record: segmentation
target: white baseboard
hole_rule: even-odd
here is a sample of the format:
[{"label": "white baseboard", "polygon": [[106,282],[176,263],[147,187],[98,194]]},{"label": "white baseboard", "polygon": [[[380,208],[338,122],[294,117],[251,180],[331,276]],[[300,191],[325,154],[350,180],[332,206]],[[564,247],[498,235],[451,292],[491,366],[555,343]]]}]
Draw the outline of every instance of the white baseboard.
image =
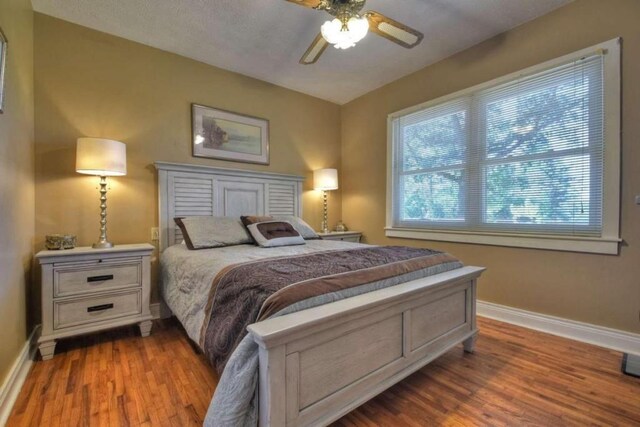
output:
[{"label": "white baseboard", "polygon": [[0,387],[0,426],[4,426],[8,419],[14,404],[31,368],[37,347],[37,339],[39,335],[40,326],[36,326],[32,332],[10,370],[8,375],[4,382]]},{"label": "white baseboard", "polygon": [[631,354],[640,355],[640,334],[636,334],[595,325],[523,310],[483,301],[477,301],[477,314],[481,316],[563,337]]},{"label": "white baseboard", "polygon": [[167,305],[163,301],[156,303],[150,303],[150,309],[153,319],[165,319],[170,317],[173,315],[171,311]]}]

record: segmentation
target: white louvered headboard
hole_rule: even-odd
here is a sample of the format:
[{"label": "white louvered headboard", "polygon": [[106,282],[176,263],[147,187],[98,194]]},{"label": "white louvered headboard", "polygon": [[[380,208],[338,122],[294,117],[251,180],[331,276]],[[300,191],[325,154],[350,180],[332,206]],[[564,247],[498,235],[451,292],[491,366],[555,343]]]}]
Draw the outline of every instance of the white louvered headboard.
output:
[{"label": "white louvered headboard", "polygon": [[302,215],[301,196],[304,177],[282,174],[163,162],[155,162],[155,166],[158,171],[158,181],[160,244],[160,251],[182,240],[180,229],[175,225],[174,218],[188,216],[212,216],[271,215]]}]

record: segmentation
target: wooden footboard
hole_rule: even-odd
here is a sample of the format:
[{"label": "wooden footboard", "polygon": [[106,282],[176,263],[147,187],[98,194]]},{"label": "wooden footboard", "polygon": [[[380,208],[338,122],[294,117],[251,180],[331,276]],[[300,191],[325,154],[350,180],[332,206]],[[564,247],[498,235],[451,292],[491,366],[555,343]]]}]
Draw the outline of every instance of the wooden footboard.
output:
[{"label": "wooden footboard", "polygon": [[278,426],[325,425],[337,419],[391,386],[463,341],[465,350],[471,353],[477,332],[475,315],[476,280],[485,268],[465,267],[459,269],[253,324],[249,326],[249,331],[260,347],[260,387],[260,426]]}]

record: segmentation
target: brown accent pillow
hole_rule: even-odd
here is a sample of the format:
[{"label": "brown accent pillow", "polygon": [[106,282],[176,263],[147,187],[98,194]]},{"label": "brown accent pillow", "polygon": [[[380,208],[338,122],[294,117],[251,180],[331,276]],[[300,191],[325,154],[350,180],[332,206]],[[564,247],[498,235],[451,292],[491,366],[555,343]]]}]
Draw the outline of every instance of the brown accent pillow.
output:
[{"label": "brown accent pillow", "polygon": [[195,249],[189,237],[189,235],[186,229],[185,225],[182,220],[184,218],[180,217],[175,217],[174,221],[179,228],[180,228],[184,243],[186,244],[187,248],[191,250]]},{"label": "brown accent pillow", "polygon": [[242,216],[240,217],[241,221],[245,226],[246,227],[251,224],[259,223],[261,222],[272,221],[275,219],[271,216],[259,216],[253,215],[255,216]]},{"label": "brown accent pillow", "polygon": [[248,224],[247,229],[258,245],[262,247],[273,247],[305,244],[305,242],[301,235],[295,229],[290,223],[282,221],[267,221]]}]

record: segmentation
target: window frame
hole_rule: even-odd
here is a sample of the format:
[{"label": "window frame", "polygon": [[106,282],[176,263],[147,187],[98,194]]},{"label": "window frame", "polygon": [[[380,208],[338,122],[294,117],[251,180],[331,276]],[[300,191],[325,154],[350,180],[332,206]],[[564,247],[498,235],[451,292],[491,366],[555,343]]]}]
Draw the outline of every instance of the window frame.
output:
[{"label": "window frame", "polygon": [[[562,56],[457,92],[411,107],[389,114],[387,120],[387,196],[385,236],[390,237],[529,248],[608,254],[618,254],[620,240],[620,176],[621,86],[620,38],[616,38],[606,42]],[[433,227],[396,225],[396,209],[400,208],[401,192],[396,192],[396,168],[400,167],[402,159],[398,154],[399,149],[393,141],[397,132],[397,119],[416,112],[469,96],[474,93],[498,86],[576,61],[584,57],[593,55],[599,53],[603,55],[603,98],[604,152],[602,182],[602,236],[579,236],[529,233],[458,230],[444,229]],[[467,122],[467,128],[470,133],[470,127]]]}]

